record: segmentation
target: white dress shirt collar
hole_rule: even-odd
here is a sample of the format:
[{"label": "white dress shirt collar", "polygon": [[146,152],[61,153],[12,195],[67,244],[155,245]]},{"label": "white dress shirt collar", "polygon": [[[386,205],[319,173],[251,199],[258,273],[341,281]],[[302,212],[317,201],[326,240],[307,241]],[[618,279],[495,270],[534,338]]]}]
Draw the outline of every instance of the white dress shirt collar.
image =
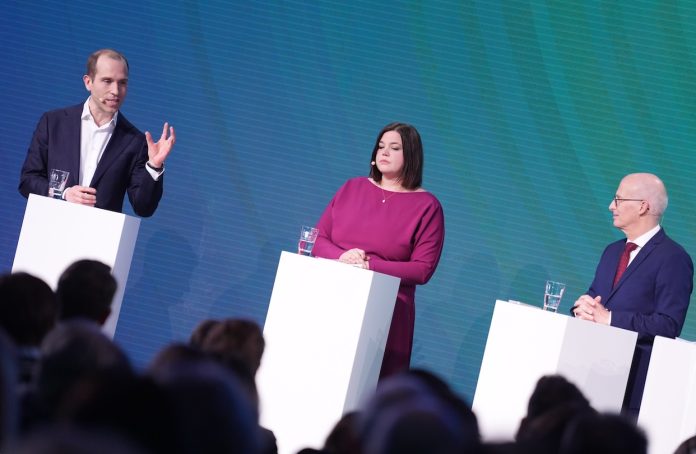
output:
[{"label": "white dress shirt collar", "polygon": [[113,132],[113,128],[116,124],[118,120],[118,116],[119,112],[117,111],[114,115],[110,121],[100,127],[97,127],[89,108],[89,103],[91,96],[84,102],[81,117],[82,120],[90,120],[93,122],[95,129],[103,129],[107,127],[112,127],[111,132]]},{"label": "white dress shirt collar", "polygon": [[629,258],[629,265],[640,251],[654,235],[658,233],[661,228],[659,224],[630,242],[636,244],[638,247],[631,252]]},{"label": "white dress shirt collar", "polygon": [[635,239],[630,242],[636,244],[640,248],[644,247],[647,243],[654,235],[658,233],[661,228],[659,224],[655,226],[655,227],[641,235]]},{"label": "white dress shirt collar", "polygon": [[114,132],[118,116],[118,112],[115,113],[111,120],[101,126],[97,126],[89,108],[90,96],[84,104],[81,119],[80,163],[79,174],[79,184],[82,186],[90,186],[98,164]]}]

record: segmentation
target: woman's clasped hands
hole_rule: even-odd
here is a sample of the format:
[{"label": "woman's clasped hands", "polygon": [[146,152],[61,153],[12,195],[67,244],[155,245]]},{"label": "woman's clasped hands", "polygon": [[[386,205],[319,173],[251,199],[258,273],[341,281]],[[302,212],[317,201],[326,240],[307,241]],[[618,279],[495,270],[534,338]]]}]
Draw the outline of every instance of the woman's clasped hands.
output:
[{"label": "woman's clasped hands", "polygon": [[359,267],[366,269],[370,269],[369,266],[369,256],[365,252],[365,251],[357,248],[353,248],[346,251],[340,256],[338,260],[343,263],[350,264],[354,266]]}]

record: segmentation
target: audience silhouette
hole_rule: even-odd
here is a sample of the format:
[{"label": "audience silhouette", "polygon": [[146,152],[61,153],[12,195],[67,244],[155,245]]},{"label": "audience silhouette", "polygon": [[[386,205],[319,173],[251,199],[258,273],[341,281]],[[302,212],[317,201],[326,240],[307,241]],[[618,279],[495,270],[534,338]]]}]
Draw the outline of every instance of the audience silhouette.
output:
[{"label": "audience silhouette", "polygon": [[13,341],[16,348],[19,367],[19,379],[22,384],[30,383],[33,379],[34,364],[39,360],[39,346],[45,336],[55,325],[59,310],[58,302],[54,293],[51,289],[43,280],[24,272],[12,273],[0,277],[0,325]]},{"label": "audience silhouette", "polygon": [[528,409],[527,414],[521,421],[516,437],[518,444],[540,453],[558,453],[560,441],[568,424],[577,416],[594,412],[588,401],[578,388],[563,377],[558,375],[542,376],[538,381],[528,403]]},{"label": "audience silhouette", "polygon": [[683,441],[677,448],[674,454],[696,454],[696,435]]},{"label": "audience silhouette", "polygon": [[381,381],[376,392],[366,405],[360,423],[359,433],[363,454],[414,453],[426,452],[436,454],[475,452],[480,451],[480,438],[476,419],[468,404],[454,394],[444,382],[433,374],[421,370],[404,372]]},{"label": "audience silhouette", "polygon": [[87,318],[102,326],[110,314],[112,301],[117,289],[117,283],[111,272],[111,267],[99,261],[85,259],[76,261],[67,268],[61,275],[58,282],[56,293],[61,306],[59,319],[63,320],[75,318]]},{"label": "audience silhouette", "polygon": [[123,351],[101,332],[97,324],[87,320],[76,319],[59,323],[53,330],[46,335],[40,350],[41,357],[37,365],[36,376],[36,390],[37,404],[45,411],[44,415],[51,420],[60,420],[71,414],[73,407],[85,398],[84,394],[91,382],[107,376],[112,380],[116,377],[130,377],[133,373],[129,360]]},{"label": "audience silhouette", "polygon": [[[175,454],[216,453],[272,454],[279,452],[272,432],[259,425],[259,399],[254,378],[262,360],[265,344],[261,328],[253,321],[242,319],[202,320],[191,334],[188,343],[173,343],[161,349],[143,373],[135,370],[123,350],[99,329],[108,316],[116,284],[108,266],[94,260],[81,260],[71,265],[60,277],[56,294],[42,280],[23,272],[0,276],[0,452],[25,453]],[[321,449],[305,448],[299,453],[353,454],[556,453],[560,454],[647,453],[648,440],[640,428],[622,415],[598,413],[575,385],[560,375],[541,376],[529,399],[527,413],[522,419],[514,441],[498,443],[481,442],[476,416],[468,403],[437,375],[424,369],[412,369],[384,379],[360,410],[346,413],[334,426]],[[696,436],[684,441],[674,454],[696,453]]]},{"label": "audience silhouette", "polygon": [[[191,337],[191,346],[198,346],[203,353],[208,355],[232,373],[239,382],[253,403],[257,413],[259,408],[259,398],[255,380],[255,376],[261,362],[265,346],[262,330],[255,322],[248,320],[231,318],[222,320],[205,320],[196,327]],[[265,454],[272,454],[277,452],[277,446],[274,434],[268,429],[261,427],[261,452]]]},{"label": "audience silhouette", "polygon": [[5,448],[7,444],[13,442],[18,430],[19,407],[18,398],[18,375],[16,357],[16,352],[14,346],[2,328],[0,328],[0,452],[6,452]]},{"label": "audience silhouette", "polygon": [[558,454],[612,454],[621,452],[635,454],[647,454],[647,440],[645,435],[633,422],[628,416],[616,414],[595,414],[583,414],[570,422],[563,436],[558,450]]}]

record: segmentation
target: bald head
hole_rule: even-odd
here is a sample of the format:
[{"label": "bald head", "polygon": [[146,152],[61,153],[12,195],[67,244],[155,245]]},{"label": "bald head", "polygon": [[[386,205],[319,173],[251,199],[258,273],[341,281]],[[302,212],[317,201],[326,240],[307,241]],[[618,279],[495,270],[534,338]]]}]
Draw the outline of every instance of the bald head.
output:
[{"label": "bald head", "polygon": [[665,186],[661,179],[654,174],[646,173],[634,173],[624,177],[621,183],[621,187],[625,187],[632,194],[632,197],[644,199],[648,204],[648,214],[657,217],[659,221],[667,207],[668,203],[668,198]]},{"label": "bald head", "polygon": [[631,241],[652,229],[658,225],[667,205],[667,196],[664,184],[657,176],[646,173],[637,173],[624,176],[608,208],[612,213],[614,226],[622,230]]}]

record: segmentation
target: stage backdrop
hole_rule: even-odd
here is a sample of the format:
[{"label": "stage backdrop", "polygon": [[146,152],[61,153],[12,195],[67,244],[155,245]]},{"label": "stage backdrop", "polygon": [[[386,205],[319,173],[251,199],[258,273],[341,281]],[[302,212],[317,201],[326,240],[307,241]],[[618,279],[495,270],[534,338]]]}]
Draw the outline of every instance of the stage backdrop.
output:
[{"label": "stage backdrop", "polygon": [[[81,79],[87,54],[100,47],[113,47],[125,52],[131,64],[129,94],[122,112],[141,129],[159,133],[165,120],[177,128],[177,145],[166,166],[164,199],[154,217],[143,221],[116,338],[140,367],[147,363],[156,351],[172,340],[186,340],[196,323],[210,317],[247,317],[263,324],[280,250],[294,250],[301,224],[315,224],[336,189],[349,177],[368,174],[371,148],[381,127],[395,120],[414,124],[422,134],[426,157],[424,186],[441,200],[446,218],[446,242],[440,265],[431,282],[417,290],[417,321],[413,365],[437,371],[467,397],[472,397],[495,299],[501,298],[541,305],[546,278],[569,284],[561,309],[564,313],[592,280],[595,265],[606,243],[620,238],[607,208],[622,175],[637,171],[655,172],[665,180],[671,201],[663,224],[669,234],[696,255],[693,147],[696,143],[696,10],[689,1],[559,1],[345,2],[125,1],[95,6],[93,2],[77,1],[4,2],[0,16],[0,60],[4,65],[0,111],[0,217],[0,271],[10,270],[26,201],[16,192],[20,170],[35,125],[43,111],[84,102],[87,95]],[[696,316],[692,307],[682,337],[696,340]]]}]

